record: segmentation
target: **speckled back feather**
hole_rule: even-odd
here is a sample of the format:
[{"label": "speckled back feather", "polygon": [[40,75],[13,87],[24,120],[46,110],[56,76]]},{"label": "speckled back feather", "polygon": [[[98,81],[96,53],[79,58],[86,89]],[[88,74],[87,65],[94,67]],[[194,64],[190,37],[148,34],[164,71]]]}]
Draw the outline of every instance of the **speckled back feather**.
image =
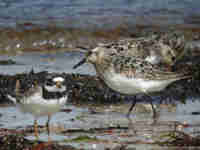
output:
[{"label": "speckled back feather", "polygon": [[[101,65],[96,65],[97,70],[101,71],[105,71],[107,69],[114,69],[115,72],[125,76],[129,78],[140,78],[148,80],[157,80],[176,79],[180,79],[190,77],[184,73],[171,72],[163,71],[158,65],[154,65],[138,57],[123,55],[118,54],[114,54],[112,53],[109,57],[107,56],[101,61]],[[103,66],[107,66],[103,69],[97,68]]]}]

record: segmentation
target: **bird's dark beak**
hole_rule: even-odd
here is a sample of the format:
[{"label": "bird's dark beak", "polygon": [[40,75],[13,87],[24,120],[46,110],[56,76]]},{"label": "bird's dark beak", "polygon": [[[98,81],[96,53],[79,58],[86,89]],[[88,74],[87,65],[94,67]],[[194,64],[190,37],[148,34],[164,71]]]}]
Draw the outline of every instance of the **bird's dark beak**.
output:
[{"label": "bird's dark beak", "polygon": [[86,62],[86,58],[83,58],[82,60],[75,65],[74,64],[73,69],[75,69],[82,65]]},{"label": "bird's dark beak", "polygon": [[75,65],[74,64],[73,69],[75,69],[87,62],[88,57],[92,54],[92,51],[89,51],[85,53],[85,57],[79,62]]}]

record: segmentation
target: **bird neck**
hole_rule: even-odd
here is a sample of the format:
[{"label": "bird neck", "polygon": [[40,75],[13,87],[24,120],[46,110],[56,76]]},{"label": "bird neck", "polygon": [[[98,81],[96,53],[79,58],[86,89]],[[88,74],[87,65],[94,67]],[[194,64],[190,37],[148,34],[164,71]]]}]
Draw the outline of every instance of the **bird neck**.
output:
[{"label": "bird neck", "polygon": [[100,74],[104,73],[110,66],[111,64],[111,59],[113,59],[107,56],[105,56],[105,57],[100,59],[93,64],[97,72]]},{"label": "bird neck", "polygon": [[62,98],[65,94],[66,96],[66,91],[60,92],[50,92],[44,87],[46,86],[42,86],[42,97],[47,100],[50,99],[57,99]]}]

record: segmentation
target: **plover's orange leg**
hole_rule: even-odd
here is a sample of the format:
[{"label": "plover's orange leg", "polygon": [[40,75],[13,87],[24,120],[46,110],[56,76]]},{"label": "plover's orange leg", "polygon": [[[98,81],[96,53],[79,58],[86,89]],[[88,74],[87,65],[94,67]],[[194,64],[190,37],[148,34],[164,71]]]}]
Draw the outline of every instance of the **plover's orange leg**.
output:
[{"label": "plover's orange leg", "polygon": [[48,119],[46,123],[46,127],[48,135],[49,137],[50,133],[50,129],[49,122],[50,124],[51,115],[48,115]]},{"label": "plover's orange leg", "polygon": [[50,124],[51,115],[48,115],[48,119],[46,123],[46,127],[48,136],[48,143],[49,145],[53,142],[51,142],[50,133],[50,127],[49,122]]},{"label": "plover's orange leg", "polygon": [[34,121],[34,133],[37,141],[38,139],[39,141],[39,137],[38,126],[36,118]]}]

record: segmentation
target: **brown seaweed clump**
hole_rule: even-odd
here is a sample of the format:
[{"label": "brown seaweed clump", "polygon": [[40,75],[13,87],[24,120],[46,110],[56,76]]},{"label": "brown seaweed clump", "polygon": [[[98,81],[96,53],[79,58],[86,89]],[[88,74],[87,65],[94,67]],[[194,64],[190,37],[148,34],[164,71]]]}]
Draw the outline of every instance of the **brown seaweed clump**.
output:
[{"label": "brown seaweed clump", "polygon": [[159,145],[164,146],[173,147],[175,146],[179,148],[184,147],[193,147],[195,150],[195,146],[197,149],[200,145],[200,138],[199,134],[198,136],[191,136],[191,135],[184,132],[178,131],[173,131],[169,133],[168,136],[169,139],[163,142],[159,143]]},{"label": "brown seaweed clump", "polygon": [[75,148],[74,147],[65,145],[66,146],[59,145],[55,143],[50,144],[45,142],[36,142],[30,141],[26,139],[22,136],[18,134],[10,135],[9,134],[0,137],[0,150],[79,150]]}]

